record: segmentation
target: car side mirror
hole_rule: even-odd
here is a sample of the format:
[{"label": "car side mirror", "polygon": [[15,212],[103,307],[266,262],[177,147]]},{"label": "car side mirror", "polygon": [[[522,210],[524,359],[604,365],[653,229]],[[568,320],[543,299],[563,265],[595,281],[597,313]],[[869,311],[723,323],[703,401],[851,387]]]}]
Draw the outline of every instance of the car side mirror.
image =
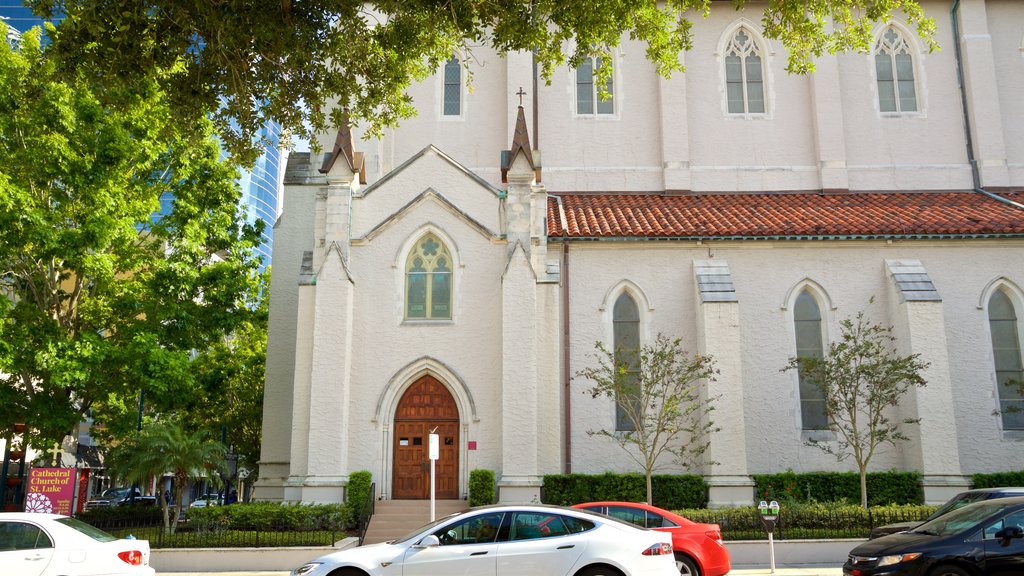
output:
[{"label": "car side mirror", "polygon": [[1002,529],[996,532],[995,537],[997,539],[1007,541],[1011,539],[1019,539],[1024,538],[1024,528],[1017,526],[1010,526]]},{"label": "car side mirror", "polygon": [[413,547],[422,549],[438,547],[440,544],[439,538],[431,533],[423,538]]}]

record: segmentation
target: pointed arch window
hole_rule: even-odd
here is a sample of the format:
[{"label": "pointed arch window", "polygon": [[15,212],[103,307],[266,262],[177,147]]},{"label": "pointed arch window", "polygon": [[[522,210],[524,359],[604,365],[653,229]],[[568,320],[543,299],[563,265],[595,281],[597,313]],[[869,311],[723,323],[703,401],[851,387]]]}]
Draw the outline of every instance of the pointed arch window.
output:
[{"label": "pointed arch window", "polygon": [[1024,369],[1022,365],[1018,321],[1013,303],[1004,290],[996,290],[990,298],[988,307],[990,329],[1003,430],[1024,430],[1024,394],[1021,389],[1024,384]]},{"label": "pointed arch window", "polygon": [[729,114],[761,114],[765,113],[764,74],[761,48],[754,40],[751,32],[742,26],[736,32],[725,50],[725,64],[728,110]]},{"label": "pointed arch window", "polygon": [[462,113],[461,105],[462,87],[462,66],[458,59],[453,55],[445,64],[443,70],[443,116],[460,116]]},{"label": "pointed arch window", "polygon": [[[822,319],[818,303],[806,288],[798,295],[794,307],[794,319],[796,339],[797,358],[819,359],[823,357]],[[801,372],[799,378],[802,430],[824,430],[828,428],[827,408],[823,391]]]},{"label": "pointed arch window", "polygon": [[875,57],[876,77],[879,99],[879,108],[881,112],[914,112],[918,110],[916,94],[914,63],[910,46],[901,32],[893,26],[889,26],[882,34],[875,47]]},{"label": "pointed arch window", "polygon": [[451,306],[452,260],[448,248],[433,234],[427,234],[416,243],[407,260],[406,267],[406,303],[405,310],[407,319],[451,319]]},{"label": "pointed arch window", "polygon": [[594,72],[596,68],[600,68],[602,64],[602,58],[596,58],[596,67],[594,58],[586,58],[576,70],[576,99],[578,115],[611,115],[615,113],[614,98],[614,86],[613,79],[609,78],[604,87],[609,96],[607,99],[601,100],[599,86],[595,81]]},{"label": "pointed arch window", "polygon": [[640,325],[639,310],[635,300],[629,294],[624,292],[616,300],[613,311],[614,350],[616,366],[625,366],[623,374],[625,394],[619,394],[616,399],[616,430],[625,431],[633,431],[637,428],[629,412],[637,413],[637,397],[627,392],[639,386],[640,342]]}]

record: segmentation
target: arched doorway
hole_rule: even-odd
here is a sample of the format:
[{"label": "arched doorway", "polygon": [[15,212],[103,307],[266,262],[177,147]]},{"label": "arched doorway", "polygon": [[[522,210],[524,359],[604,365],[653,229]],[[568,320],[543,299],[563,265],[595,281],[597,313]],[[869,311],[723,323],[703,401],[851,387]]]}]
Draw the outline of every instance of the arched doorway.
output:
[{"label": "arched doorway", "polygon": [[394,499],[429,499],[430,487],[429,434],[436,428],[440,443],[439,458],[435,465],[435,496],[439,499],[458,499],[459,413],[455,400],[445,386],[431,376],[423,376],[408,388],[399,402],[395,415],[393,485],[392,493]]}]

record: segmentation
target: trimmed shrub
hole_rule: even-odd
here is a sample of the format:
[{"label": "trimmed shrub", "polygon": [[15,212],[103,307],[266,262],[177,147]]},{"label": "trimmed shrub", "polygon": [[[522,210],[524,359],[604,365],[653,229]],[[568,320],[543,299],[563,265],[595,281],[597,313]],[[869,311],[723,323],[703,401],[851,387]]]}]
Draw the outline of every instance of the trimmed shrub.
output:
[{"label": "trimmed shrub", "polygon": [[1007,472],[980,474],[971,475],[973,488],[1019,487],[1024,486],[1024,471],[1019,471],[1015,472]]},{"label": "trimmed shrub", "polygon": [[341,530],[354,525],[356,518],[347,504],[294,505],[265,502],[257,502],[198,508],[188,508],[187,517],[191,525],[201,529],[245,529],[305,531],[310,530]]},{"label": "trimmed shrub", "polygon": [[[121,505],[95,508],[74,514],[76,518],[93,526],[103,529],[110,527],[127,525],[136,526],[154,526],[163,524],[163,514],[161,506],[138,506]],[[169,514],[174,515],[174,508],[172,507]]]},{"label": "trimmed shrub", "polygon": [[346,488],[347,505],[351,510],[352,517],[357,523],[361,521],[367,499],[374,497],[371,493],[372,487],[372,474],[368,471],[356,471],[350,475],[348,484]]},{"label": "trimmed shrub", "polygon": [[470,472],[469,483],[469,506],[479,506],[491,504],[495,503],[495,474],[492,470],[484,469],[475,469]]},{"label": "trimmed shrub", "polygon": [[[841,502],[860,503],[859,475],[854,472],[824,472],[798,473],[788,471],[777,474],[754,475],[756,500],[809,503],[816,502]],[[923,504],[923,491],[921,487],[921,475],[917,472],[888,471],[867,473],[868,506],[894,504]]]},{"label": "trimmed shrub", "polygon": [[[935,511],[936,507],[912,505],[871,507],[868,511],[858,505],[830,503],[789,503],[782,506],[774,534],[775,538],[788,540],[805,539],[867,538],[872,527],[898,522],[920,521]],[[714,523],[720,525],[724,540],[764,540],[766,535],[756,506],[724,509],[696,509],[676,510],[675,512],[695,522]]]},{"label": "trimmed shrub", "polygon": [[[595,475],[577,474],[549,475],[545,476],[542,497],[544,503],[566,506],[589,501],[616,501],[639,502],[646,501],[646,482],[643,474],[631,473],[627,474],[605,473]],[[668,509],[687,508],[705,506],[707,502],[707,485],[699,475],[653,475],[652,479],[653,505]]]}]

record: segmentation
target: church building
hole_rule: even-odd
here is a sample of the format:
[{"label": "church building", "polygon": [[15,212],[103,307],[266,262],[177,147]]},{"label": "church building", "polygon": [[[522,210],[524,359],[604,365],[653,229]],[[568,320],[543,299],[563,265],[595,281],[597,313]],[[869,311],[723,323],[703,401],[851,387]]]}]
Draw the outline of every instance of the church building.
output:
[{"label": "church building", "polygon": [[[540,501],[544,474],[638,472],[637,464],[615,442],[588,432],[629,427],[614,398],[592,398],[578,372],[594,364],[595,342],[639,348],[662,334],[680,338],[688,351],[712,356],[719,373],[706,391],[716,402],[709,450],[693,472],[708,481],[710,506],[743,505],[753,501],[751,474],[855,469],[807,443],[834,441],[820,393],[784,368],[792,357],[822,354],[840,333],[840,322],[862,311],[870,321],[893,327],[898,353],[921,355],[927,386],[911,391],[891,417],[921,420],[903,428],[909,440],[875,454],[870,469],[920,471],[927,502],[939,502],[966,487],[973,473],[1019,470],[1024,459],[1024,402],[1021,346],[1024,325],[1024,3],[1006,0],[964,0],[952,15],[947,2],[923,1],[943,50],[932,53],[902,19],[876,25],[871,53],[820,57],[813,75],[790,76],[783,47],[763,37],[758,13],[719,9],[694,23],[694,49],[683,56],[687,73],[660,78],[637,43],[626,41],[612,53],[614,72],[603,100],[592,73],[599,60],[556,71],[549,85],[537,79],[530,53],[497,54],[482,47],[454,58],[411,92],[420,114],[376,140],[345,124],[323,142],[324,154],[294,153],[287,163],[282,211],[274,235],[262,454],[256,498],[292,502],[342,502],[350,473],[369,470],[379,499],[420,499],[429,497],[428,434],[438,433],[437,498],[466,498],[470,470],[494,470],[501,501]],[[685,472],[666,457],[661,473]]]}]

